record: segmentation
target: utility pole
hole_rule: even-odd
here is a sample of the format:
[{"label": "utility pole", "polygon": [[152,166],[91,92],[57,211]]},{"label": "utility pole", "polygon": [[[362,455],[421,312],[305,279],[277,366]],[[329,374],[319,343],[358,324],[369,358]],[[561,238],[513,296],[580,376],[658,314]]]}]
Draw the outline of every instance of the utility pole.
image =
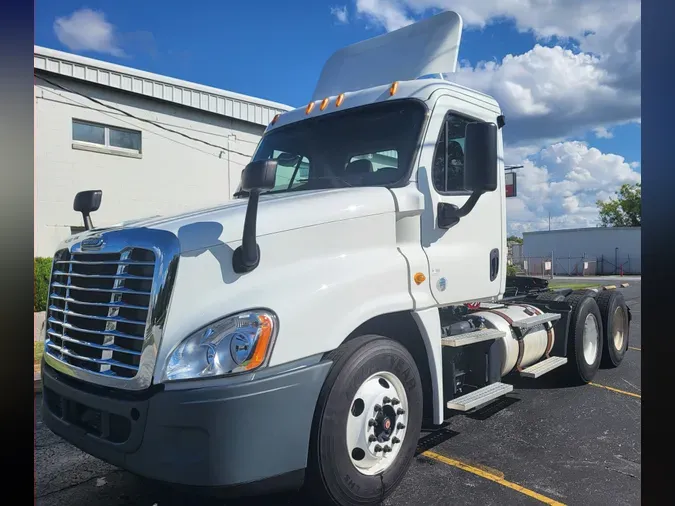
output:
[{"label": "utility pole", "polygon": [[551,231],[551,215],[549,210],[548,217],[548,231]]}]

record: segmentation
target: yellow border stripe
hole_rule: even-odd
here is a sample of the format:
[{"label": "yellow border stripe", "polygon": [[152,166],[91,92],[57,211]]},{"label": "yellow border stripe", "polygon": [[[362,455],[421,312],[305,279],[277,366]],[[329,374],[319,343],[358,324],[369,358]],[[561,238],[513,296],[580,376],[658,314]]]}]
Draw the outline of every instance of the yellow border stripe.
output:
[{"label": "yellow border stripe", "polygon": [[632,347],[630,346],[627,348],[637,351],[641,351],[641,348],[636,347]]},{"label": "yellow border stripe", "polygon": [[601,388],[611,391],[634,397],[640,399],[641,399],[641,395],[638,394],[625,391],[611,387],[594,383],[587,383],[590,385]]},{"label": "yellow border stripe", "polygon": [[481,477],[499,484],[503,486],[519,492],[534,499],[538,500],[543,503],[554,506],[565,506],[565,504],[549,498],[526,488],[506,480],[502,477],[479,468],[439,454],[431,451],[424,451],[422,455]]}]

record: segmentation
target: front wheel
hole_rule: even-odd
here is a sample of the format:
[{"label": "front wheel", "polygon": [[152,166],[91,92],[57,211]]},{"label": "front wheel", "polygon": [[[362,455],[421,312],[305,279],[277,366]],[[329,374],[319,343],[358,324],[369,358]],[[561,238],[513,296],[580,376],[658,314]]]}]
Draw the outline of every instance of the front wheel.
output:
[{"label": "front wheel", "polygon": [[307,472],[307,490],[317,504],[354,505],[377,505],[394,490],[403,478],[414,456],[421,428],[422,416],[422,387],[418,369],[410,353],[399,343],[381,336],[367,335],[349,341],[329,355],[334,362],[319,396],[313,425]]}]

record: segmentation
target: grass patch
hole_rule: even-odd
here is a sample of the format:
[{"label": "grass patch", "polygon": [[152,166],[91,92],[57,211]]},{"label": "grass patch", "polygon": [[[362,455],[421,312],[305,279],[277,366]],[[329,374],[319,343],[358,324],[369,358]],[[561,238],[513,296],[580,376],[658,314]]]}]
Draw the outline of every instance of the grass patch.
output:
[{"label": "grass patch", "polygon": [[556,282],[554,281],[549,283],[549,288],[554,289],[578,289],[595,288],[601,286],[597,283],[578,283],[560,282]]},{"label": "grass patch", "polygon": [[38,367],[39,367],[40,364],[44,353],[44,342],[34,342],[34,365]]}]

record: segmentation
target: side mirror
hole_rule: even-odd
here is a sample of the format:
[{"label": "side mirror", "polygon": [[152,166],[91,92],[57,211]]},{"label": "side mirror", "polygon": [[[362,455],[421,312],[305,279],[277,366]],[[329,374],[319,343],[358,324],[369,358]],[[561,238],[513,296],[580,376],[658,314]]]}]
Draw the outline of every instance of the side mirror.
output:
[{"label": "side mirror", "polygon": [[248,203],[244,223],[242,243],[233,253],[233,268],[236,273],[242,274],[254,270],[260,262],[260,249],[256,241],[256,229],[258,202],[261,191],[270,190],[275,186],[277,162],[273,160],[260,160],[248,164],[242,172],[240,190],[249,193]]},{"label": "side mirror", "polygon": [[498,128],[496,124],[492,123],[477,122],[466,125],[466,134],[464,147],[465,157],[464,165],[465,187],[473,191],[482,193],[495,191],[498,187],[498,167],[497,144]]},{"label": "side mirror", "polygon": [[495,191],[498,187],[498,171],[497,140],[498,128],[496,124],[480,122],[467,124],[464,145],[464,176],[465,188],[471,190],[472,194],[461,208],[449,203],[438,202],[438,228],[448,229],[455,225],[471,211],[483,193]]},{"label": "side mirror", "polygon": [[90,213],[97,211],[100,206],[102,198],[102,190],[88,190],[86,191],[82,191],[77,193],[74,199],[73,206],[74,211],[82,213],[84,224],[86,230],[92,229],[93,225],[91,220]]},{"label": "side mirror", "polygon": [[242,172],[241,183],[241,190],[248,192],[270,190],[275,186],[276,179],[277,161],[273,160],[260,160],[249,163]]}]

